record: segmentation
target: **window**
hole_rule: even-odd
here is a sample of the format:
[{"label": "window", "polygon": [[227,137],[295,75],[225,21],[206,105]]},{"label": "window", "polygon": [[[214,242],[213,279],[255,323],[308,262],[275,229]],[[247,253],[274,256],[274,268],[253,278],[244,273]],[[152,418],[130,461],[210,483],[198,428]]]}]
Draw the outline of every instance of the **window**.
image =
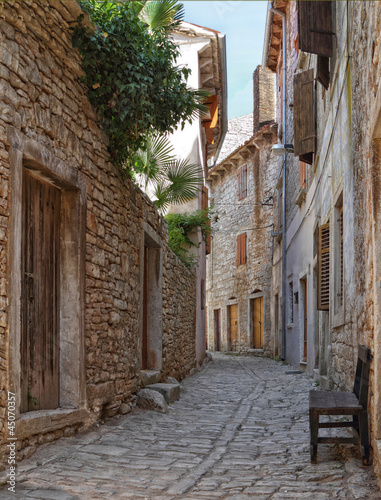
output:
[{"label": "window", "polygon": [[344,289],[343,285],[344,271],[344,256],[343,233],[343,200],[341,195],[335,207],[335,221],[334,244],[334,313],[338,314],[342,308],[344,302],[343,298]]},{"label": "window", "polygon": [[307,165],[306,163],[301,161],[300,164],[300,188],[301,190],[305,190],[307,187]]},{"label": "window", "polygon": [[246,249],[246,243],[247,237],[246,233],[243,233],[237,236],[237,266],[244,264],[246,264],[247,260]]},{"label": "window", "polygon": [[330,224],[328,223],[319,227],[318,257],[318,310],[329,310],[330,277]]},{"label": "window", "polygon": [[288,305],[288,324],[293,324],[294,320],[293,300],[293,281],[289,282],[289,286]]},{"label": "window", "polygon": [[247,196],[247,165],[243,165],[239,170],[237,174],[238,188],[238,200],[240,200]]}]

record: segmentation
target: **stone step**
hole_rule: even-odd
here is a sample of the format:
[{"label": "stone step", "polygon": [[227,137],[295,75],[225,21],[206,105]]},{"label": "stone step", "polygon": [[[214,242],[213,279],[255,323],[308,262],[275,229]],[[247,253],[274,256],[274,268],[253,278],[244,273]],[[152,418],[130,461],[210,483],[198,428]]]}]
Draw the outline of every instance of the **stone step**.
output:
[{"label": "stone step", "polygon": [[155,384],[159,382],[161,377],[161,373],[160,371],[148,370],[143,370],[140,372],[141,382],[142,386],[145,387],[150,384]]},{"label": "stone step", "polygon": [[172,403],[180,399],[180,384],[164,383],[157,383],[146,386],[146,390],[147,389],[155,390],[163,395],[167,403]]}]

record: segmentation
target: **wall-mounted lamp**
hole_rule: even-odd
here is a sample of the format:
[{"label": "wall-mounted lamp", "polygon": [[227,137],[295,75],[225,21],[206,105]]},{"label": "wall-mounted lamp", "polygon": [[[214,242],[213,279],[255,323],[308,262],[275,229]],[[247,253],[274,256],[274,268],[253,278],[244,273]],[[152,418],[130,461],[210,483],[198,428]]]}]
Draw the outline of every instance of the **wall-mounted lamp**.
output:
[{"label": "wall-mounted lamp", "polygon": [[275,156],[283,156],[283,155],[288,152],[293,154],[294,150],[293,144],[276,144],[272,146],[272,151]]}]

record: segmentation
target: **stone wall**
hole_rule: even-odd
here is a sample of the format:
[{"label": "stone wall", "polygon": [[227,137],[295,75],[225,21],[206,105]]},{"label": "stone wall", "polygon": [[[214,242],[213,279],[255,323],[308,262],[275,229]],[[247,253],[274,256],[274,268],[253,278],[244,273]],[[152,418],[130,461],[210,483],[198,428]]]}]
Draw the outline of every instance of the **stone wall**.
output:
[{"label": "stone wall", "polygon": [[378,2],[355,2],[350,12],[353,29],[351,39],[352,138],[353,150],[353,176],[356,187],[354,198],[354,212],[356,216],[354,220],[356,238],[354,243],[356,255],[355,274],[356,300],[354,304],[356,312],[356,322],[359,342],[364,343],[371,348],[373,357],[371,365],[371,433],[373,450],[375,458],[375,469],[381,485],[381,385],[380,286],[381,243],[380,238],[381,216],[380,209],[381,171],[380,140],[381,94],[379,84],[381,76],[380,51],[381,30],[380,26],[381,8]]},{"label": "stone wall", "polygon": [[[270,298],[273,239],[271,235],[273,219],[272,197],[276,171],[275,163],[271,154],[271,148],[276,139],[276,130],[268,126],[262,128],[247,145],[235,151],[215,168],[220,174],[213,177],[210,186],[210,194],[215,214],[212,237],[212,250],[207,259],[208,345],[209,350],[217,350],[215,335],[215,326],[214,311],[220,309],[221,321],[221,339],[220,350],[235,350],[246,351],[254,346],[249,319],[251,299],[263,297],[264,309],[264,342],[263,351],[266,355],[271,353],[270,330]],[[237,344],[233,345],[229,342],[227,307],[238,303],[238,321],[239,339]],[[242,265],[236,264],[237,248],[237,236],[245,231],[247,235],[247,263]],[[238,201],[237,197],[238,191],[237,172],[243,165],[247,165],[247,196]],[[267,205],[262,205],[268,197]],[[259,147],[252,146],[256,141]]]},{"label": "stone wall", "polygon": [[[44,412],[44,426],[39,425],[39,412],[30,412],[19,416],[20,456],[33,452],[37,445],[88,426],[102,416],[130,411],[134,400],[133,395],[141,386],[141,371],[144,237],[147,233],[154,238],[161,256],[162,306],[161,314],[163,357],[161,363],[161,373],[183,379],[195,365],[195,273],[185,268],[169,248],[166,223],[146,196],[128,179],[124,179],[109,162],[106,137],[98,125],[97,117],[86,96],[86,90],[78,79],[82,72],[80,57],[71,44],[69,27],[81,12],[76,2],[25,2],[0,2],[0,9],[0,237],[0,352],[1,362],[0,375],[1,389],[0,410],[2,443],[7,434],[4,422],[7,394],[10,387],[20,388],[19,344],[17,338],[20,328],[17,310],[19,299],[16,292],[22,288],[14,276],[18,274],[21,239],[15,223],[21,211],[19,179],[25,166],[49,183],[59,186],[64,196],[75,196],[82,207],[78,212],[78,219],[60,222],[79,235],[77,243],[70,242],[64,253],[65,264],[78,276],[78,295],[74,294],[68,282],[60,302],[68,301],[78,313],[79,330],[73,333],[73,343],[77,346],[76,357],[66,360],[68,368],[61,368],[61,385],[65,384],[69,404],[54,421]],[[71,367],[79,376],[70,381]],[[68,320],[61,310],[61,325]],[[76,401],[75,412],[70,404],[71,397]],[[17,247],[11,247],[11,242],[18,242]],[[181,297],[182,307],[176,304]]]}]

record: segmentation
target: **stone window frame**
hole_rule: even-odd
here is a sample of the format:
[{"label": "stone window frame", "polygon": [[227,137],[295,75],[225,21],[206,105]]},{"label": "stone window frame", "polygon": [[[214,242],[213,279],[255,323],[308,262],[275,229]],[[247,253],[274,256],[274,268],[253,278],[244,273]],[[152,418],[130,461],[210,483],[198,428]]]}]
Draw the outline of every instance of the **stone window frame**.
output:
[{"label": "stone window frame", "polygon": [[294,286],[293,279],[294,278],[290,277],[288,282],[287,297],[287,328],[293,328],[294,324],[295,317],[294,298]]},{"label": "stone window frame", "polygon": [[[85,176],[72,166],[61,160],[50,150],[13,127],[7,126],[7,142],[9,146],[11,187],[9,254],[9,288],[10,303],[8,356],[9,360],[9,391],[16,393],[17,438],[22,439],[41,432],[53,431],[65,426],[80,423],[87,417],[86,398],[85,349],[84,344],[85,326],[86,202],[87,193]],[[61,232],[60,295],[60,407],[53,410],[39,410],[20,414],[21,340],[21,301],[22,279],[21,272],[22,212],[22,177],[24,168],[29,169],[37,177],[59,188],[62,194]]]},{"label": "stone window frame", "polygon": [[[345,276],[344,255],[344,229],[343,227],[345,214],[344,213],[344,202],[343,191],[341,191],[336,198],[333,211],[332,238],[332,255],[331,262],[333,263],[332,276],[333,283],[332,284],[333,295],[332,300],[332,327],[338,327],[345,324],[345,291],[344,280]],[[340,223],[340,216],[342,216],[342,220]]]},{"label": "stone window frame", "polygon": [[310,281],[308,277],[309,275],[308,269],[306,268],[299,273],[298,288],[298,313],[299,335],[299,345],[300,357],[299,355],[301,365],[307,365],[308,357],[308,351],[306,359],[304,356],[305,325],[304,317],[305,309],[306,294],[307,296],[307,338],[307,351],[309,346],[308,333],[309,306],[309,291]]}]

